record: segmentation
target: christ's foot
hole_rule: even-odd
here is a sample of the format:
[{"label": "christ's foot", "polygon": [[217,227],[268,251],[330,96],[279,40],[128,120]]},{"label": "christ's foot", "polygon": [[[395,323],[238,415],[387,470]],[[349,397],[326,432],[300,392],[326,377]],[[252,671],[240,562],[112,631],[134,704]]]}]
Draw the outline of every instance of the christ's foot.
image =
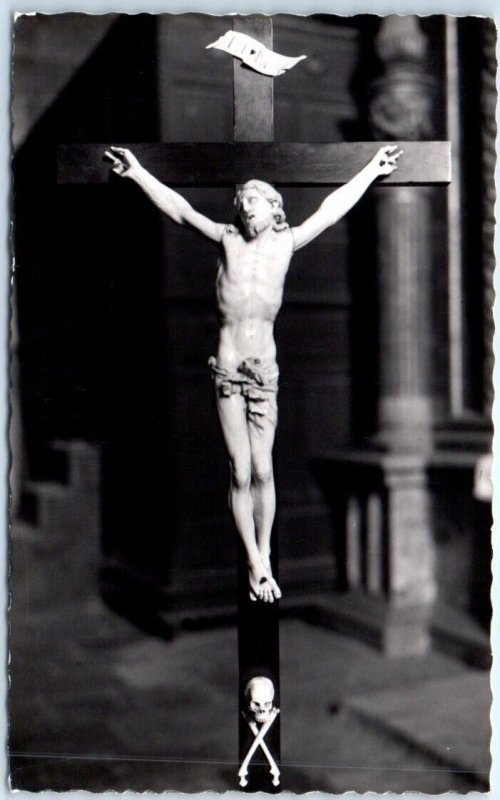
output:
[{"label": "christ's foot", "polygon": [[273,602],[281,597],[281,592],[277,584],[272,575],[270,564],[266,565],[263,560],[256,564],[249,564],[250,600],[255,601],[260,600],[264,602]]},{"label": "christ's foot", "polygon": [[282,595],[281,591],[277,583],[272,574],[272,570],[269,552],[264,552],[260,550],[262,562],[267,572],[268,579],[269,579],[272,586],[275,599],[280,599]]}]

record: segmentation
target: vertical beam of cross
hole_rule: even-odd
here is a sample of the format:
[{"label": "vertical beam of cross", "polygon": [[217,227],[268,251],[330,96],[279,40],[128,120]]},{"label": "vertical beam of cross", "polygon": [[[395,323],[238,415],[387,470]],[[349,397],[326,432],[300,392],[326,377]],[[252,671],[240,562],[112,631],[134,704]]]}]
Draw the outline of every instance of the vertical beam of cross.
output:
[{"label": "vertical beam of cross", "polygon": [[[233,76],[234,142],[249,142],[274,141],[274,105],[273,77],[258,74],[235,59],[233,65]],[[272,50],[273,40],[272,20],[268,17],[260,16],[249,16],[247,17],[235,17],[233,21],[233,29],[238,32],[244,33],[256,39],[268,48]]]},{"label": "vertical beam of cross", "polygon": [[[248,568],[241,546],[238,561],[238,630],[240,709],[240,762],[242,762],[253,740],[253,735],[243,716],[246,706],[244,687],[251,677],[262,675],[271,679],[276,690],[275,705],[279,707],[279,620],[278,603],[268,604],[250,601],[248,595]],[[234,103],[234,141],[239,142],[274,141],[273,78],[255,73],[235,59],[233,67]],[[253,37],[267,47],[272,49],[272,19],[264,16],[237,17],[233,21],[233,29]],[[255,754],[249,769],[247,791],[277,791],[272,782],[268,764],[259,749]],[[280,751],[280,714],[266,736],[266,742],[275,760],[279,763]],[[278,564],[276,538],[274,530],[273,555],[273,569],[276,574]]]}]

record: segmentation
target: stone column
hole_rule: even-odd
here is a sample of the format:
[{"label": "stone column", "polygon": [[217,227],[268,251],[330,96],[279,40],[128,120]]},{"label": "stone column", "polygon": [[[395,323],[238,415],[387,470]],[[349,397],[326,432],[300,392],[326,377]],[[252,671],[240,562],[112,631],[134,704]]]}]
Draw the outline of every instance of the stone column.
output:
[{"label": "stone column", "polygon": [[[399,187],[392,190],[381,187],[375,193],[378,240],[380,380],[376,442],[387,454],[381,461],[387,500],[387,591],[390,604],[394,607],[430,604],[435,596],[434,557],[425,462],[432,445],[432,402],[429,383],[431,341],[430,292],[433,260],[431,229],[432,188]],[[376,50],[383,67],[383,73],[373,84],[369,120],[375,138],[381,140],[412,140],[433,138],[432,111],[434,81],[424,70],[427,42],[416,16],[389,16],[382,21],[375,43]],[[425,636],[421,636],[419,649],[426,649]]]},{"label": "stone column", "polygon": [[[432,408],[429,390],[429,356],[431,340],[430,301],[430,278],[432,270],[432,255],[430,230],[431,188],[381,187],[375,193],[378,239],[378,260],[380,315],[380,384],[377,443],[392,451],[427,451],[431,441]],[[375,45],[384,69],[382,76],[373,83],[369,119],[374,138],[389,141],[427,139],[432,137],[432,107],[433,81],[423,69],[427,43],[416,16],[389,16],[382,21]]]},{"label": "stone column", "polygon": [[430,317],[429,281],[432,265],[429,249],[429,193],[433,190],[401,187],[390,190],[381,188],[376,197],[376,212],[377,216],[380,319],[379,335],[380,347],[380,384],[377,443],[390,450],[416,450],[420,452],[428,450],[431,439],[432,408],[428,385],[429,381]]},{"label": "stone column", "polygon": [[[344,450],[332,455],[325,466],[324,484],[334,510],[339,589],[345,590],[332,600],[329,618],[332,624],[368,639],[390,656],[421,655],[430,648],[430,617],[436,593],[434,569],[435,549],[432,537],[427,469],[431,446],[432,410],[429,380],[431,333],[430,304],[430,281],[432,273],[431,220],[431,188],[419,187],[379,187],[374,190],[377,224],[377,269],[379,277],[380,328],[378,430],[367,448]],[[389,16],[382,20],[375,45],[383,67],[382,76],[373,83],[370,110],[370,123],[375,140],[391,142],[431,138],[432,81],[423,69],[427,43],[415,16]]]}]

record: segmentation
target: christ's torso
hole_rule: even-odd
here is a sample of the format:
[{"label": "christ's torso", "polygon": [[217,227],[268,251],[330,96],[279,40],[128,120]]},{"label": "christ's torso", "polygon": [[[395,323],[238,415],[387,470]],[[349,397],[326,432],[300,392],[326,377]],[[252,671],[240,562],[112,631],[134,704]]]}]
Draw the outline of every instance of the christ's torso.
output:
[{"label": "christ's torso", "polygon": [[238,232],[226,231],[222,239],[223,255],[220,261],[216,284],[216,293],[220,322],[220,335],[217,359],[220,365],[228,369],[236,369],[242,361],[248,358],[256,358],[262,361],[273,361],[276,357],[276,348],[273,335],[274,321],[282,303],[284,282],[292,254],[293,242],[290,230],[276,232],[269,228],[253,239],[246,239]]}]

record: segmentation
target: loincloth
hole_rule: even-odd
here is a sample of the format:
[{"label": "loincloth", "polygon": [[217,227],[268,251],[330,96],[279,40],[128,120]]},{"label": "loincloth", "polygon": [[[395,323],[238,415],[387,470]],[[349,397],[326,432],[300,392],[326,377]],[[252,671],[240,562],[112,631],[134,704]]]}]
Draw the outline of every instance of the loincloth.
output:
[{"label": "loincloth", "polygon": [[277,426],[277,399],[279,370],[276,361],[262,362],[258,359],[249,358],[243,361],[235,371],[231,372],[218,364],[215,357],[211,357],[208,363],[211,368],[213,378],[219,397],[228,397],[239,392],[246,399],[247,420],[253,427],[257,435],[261,435],[264,429],[264,420],[267,419],[273,426]]}]

